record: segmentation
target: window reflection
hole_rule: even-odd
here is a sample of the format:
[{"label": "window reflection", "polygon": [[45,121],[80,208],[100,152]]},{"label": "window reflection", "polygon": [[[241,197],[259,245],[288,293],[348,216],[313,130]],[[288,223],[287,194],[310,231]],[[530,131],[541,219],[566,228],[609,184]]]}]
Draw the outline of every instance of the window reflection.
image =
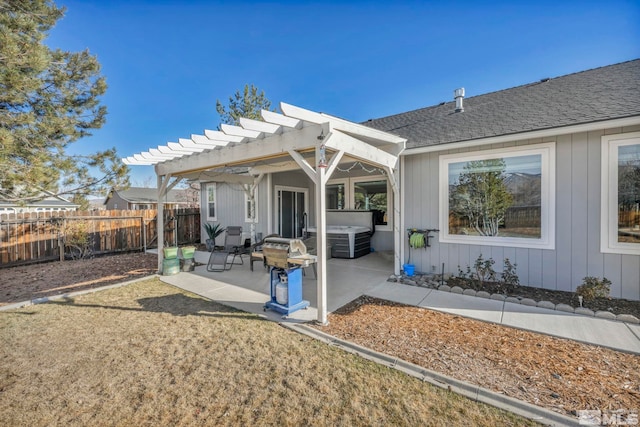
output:
[{"label": "window reflection", "polygon": [[627,243],[640,243],[640,144],[618,146],[618,242]]}]

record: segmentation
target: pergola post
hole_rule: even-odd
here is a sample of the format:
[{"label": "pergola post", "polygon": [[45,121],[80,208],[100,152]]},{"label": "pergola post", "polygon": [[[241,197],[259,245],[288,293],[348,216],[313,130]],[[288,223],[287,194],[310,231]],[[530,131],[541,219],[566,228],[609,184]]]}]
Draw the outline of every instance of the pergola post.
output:
[{"label": "pergola post", "polygon": [[318,262],[317,269],[317,321],[323,325],[327,324],[327,275],[326,262],[327,258],[326,233],[326,187],[325,185],[326,167],[318,167],[316,174],[316,197],[317,239],[316,241]]},{"label": "pergola post", "polygon": [[158,273],[161,274],[163,269],[163,259],[164,237],[164,205],[163,200],[166,193],[166,185],[168,181],[168,177],[161,175],[157,175],[157,187],[158,191],[157,210],[157,232],[158,254]]},{"label": "pergola post", "polygon": [[252,184],[246,184],[242,186],[250,202],[250,212],[249,212],[251,220],[250,227],[250,234],[252,243],[257,243],[256,234],[256,224],[257,220],[256,215],[256,206],[255,191],[264,176],[262,172],[259,176],[255,177]]},{"label": "pergola post", "polygon": [[172,184],[168,185],[171,178],[171,174],[163,175],[157,174],[157,169],[156,167],[158,193],[157,208],[157,224],[158,258],[158,273],[162,273],[163,267],[164,231],[164,203],[167,193],[180,182],[181,178],[180,177],[176,178]]},{"label": "pergola post", "polygon": [[[402,237],[400,221],[400,207],[401,205],[400,184],[399,180],[400,176],[399,170],[388,167],[385,169],[392,189],[393,201],[393,212],[392,219],[393,217],[394,240],[394,274],[399,275],[402,262],[401,261],[401,251]],[[399,162],[397,162],[395,167],[398,167]]]}]

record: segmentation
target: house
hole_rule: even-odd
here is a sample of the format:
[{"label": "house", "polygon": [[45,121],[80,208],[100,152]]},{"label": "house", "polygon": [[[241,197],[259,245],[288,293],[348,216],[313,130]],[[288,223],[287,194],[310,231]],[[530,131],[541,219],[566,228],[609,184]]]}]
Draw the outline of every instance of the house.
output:
[{"label": "house", "polygon": [[[536,82],[496,92],[465,98],[463,90],[457,92],[455,101],[366,122],[369,126],[408,138],[402,158],[403,228],[436,228],[440,230],[429,249],[413,251],[412,261],[419,271],[440,270],[443,263],[447,272],[456,272],[458,267],[472,266],[480,254],[495,261],[500,272],[505,257],[516,264],[521,284],[573,292],[585,276],[606,277],[612,281],[611,296],[639,300],[640,296],[640,59]],[[517,182],[528,191],[516,201],[516,190],[506,190],[514,199],[496,233],[452,227],[451,216],[464,209],[456,198],[461,179],[483,176],[481,170],[470,173],[470,166],[497,167],[496,161],[503,161],[502,176],[507,187]]]},{"label": "house", "polygon": [[[464,89],[455,90],[453,101],[359,124],[281,103],[282,114],[263,111],[263,122],[241,118],[239,126],[221,125],[220,131],[211,131],[125,158],[126,164],[154,164],[162,189],[170,188],[178,178],[202,182],[202,219],[226,225],[240,225],[252,235],[276,232],[285,237],[298,237],[313,228],[318,238],[318,322],[326,323],[326,259],[332,246],[329,232],[332,225],[355,225],[358,213],[369,212],[370,245],[375,251],[393,250],[397,275],[409,257],[417,272],[442,271],[455,274],[459,267],[472,266],[479,256],[493,259],[499,272],[505,259],[516,264],[521,284],[568,291],[575,290],[585,276],[606,277],[612,281],[611,295],[617,297],[640,300],[640,177],[640,59],[466,98]],[[429,235],[428,247],[409,249],[409,234],[415,229]],[[244,168],[242,174],[229,167]]]},{"label": "house", "polygon": [[76,211],[80,206],[63,197],[59,196],[47,191],[43,191],[42,198],[36,201],[32,201],[22,204],[8,201],[0,200],[0,214],[24,213],[39,212],[66,211]]},{"label": "house", "polygon": [[[107,210],[137,210],[156,209],[158,202],[158,192],[157,188],[131,187],[125,190],[113,188],[109,192],[103,203]],[[164,199],[164,204],[165,208],[170,209],[194,207],[198,207],[198,192],[194,194],[193,190],[183,189],[176,189],[169,191]]]}]

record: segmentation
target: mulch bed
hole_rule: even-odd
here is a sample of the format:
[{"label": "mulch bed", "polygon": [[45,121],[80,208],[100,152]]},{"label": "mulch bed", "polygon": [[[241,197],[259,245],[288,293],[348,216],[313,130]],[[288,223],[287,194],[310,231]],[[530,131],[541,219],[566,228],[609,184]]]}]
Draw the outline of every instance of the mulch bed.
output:
[{"label": "mulch bed", "polygon": [[402,359],[418,365],[566,415],[576,415],[576,411],[587,409],[610,409],[639,410],[640,403],[640,356],[480,321],[421,308],[399,304],[364,296],[329,315],[329,325],[316,327],[326,333]]},{"label": "mulch bed", "polygon": [[[495,293],[515,297],[521,299],[528,298],[538,301],[549,301],[555,304],[566,304],[575,308],[580,307],[579,301],[576,293],[572,292],[546,289],[527,286],[513,286],[506,289],[503,283],[487,282],[480,284],[474,281],[464,280],[456,277],[452,277],[445,281],[449,287],[458,286],[464,289],[473,289],[477,291],[485,291],[491,294]],[[596,298],[591,301],[583,301],[583,307],[589,308],[593,311],[608,311],[614,314],[631,314],[640,320],[640,301],[630,300],[618,298]],[[417,275],[410,277],[401,277],[400,281],[406,283],[408,278],[412,282],[421,282],[422,276]]]}]

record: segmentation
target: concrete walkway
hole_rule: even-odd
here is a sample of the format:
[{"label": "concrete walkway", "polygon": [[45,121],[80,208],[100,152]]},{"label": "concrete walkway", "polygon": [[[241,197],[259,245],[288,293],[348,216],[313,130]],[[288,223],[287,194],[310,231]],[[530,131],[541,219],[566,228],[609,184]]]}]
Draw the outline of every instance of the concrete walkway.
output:
[{"label": "concrete walkway", "polygon": [[[366,295],[400,303],[412,305],[527,330],[633,353],[640,354],[640,324],[629,323],[507,302],[395,283],[386,281],[391,269],[390,260],[379,254],[372,254],[357,260],[344,260],[332,259],[328,261],[328,307],[330,312],[362,295]],[[161,276],[162,281],[202,296],[245,311],[263,315],[272,320],[298,323],[312,321],[317,318],[316,301],[316,283],[312,272],[303,278],[303,298],[310,301],[311,305],[308,309],[298,311],[284,318],[280,314],[270,311],[264,311],[264,303],[270,299],[269,276],[261,267],[252,272],[245,266],[233,266],[230,271],[222,273],[208,273],[203,265],[191,273],[182,273],[172,276]]]}]

